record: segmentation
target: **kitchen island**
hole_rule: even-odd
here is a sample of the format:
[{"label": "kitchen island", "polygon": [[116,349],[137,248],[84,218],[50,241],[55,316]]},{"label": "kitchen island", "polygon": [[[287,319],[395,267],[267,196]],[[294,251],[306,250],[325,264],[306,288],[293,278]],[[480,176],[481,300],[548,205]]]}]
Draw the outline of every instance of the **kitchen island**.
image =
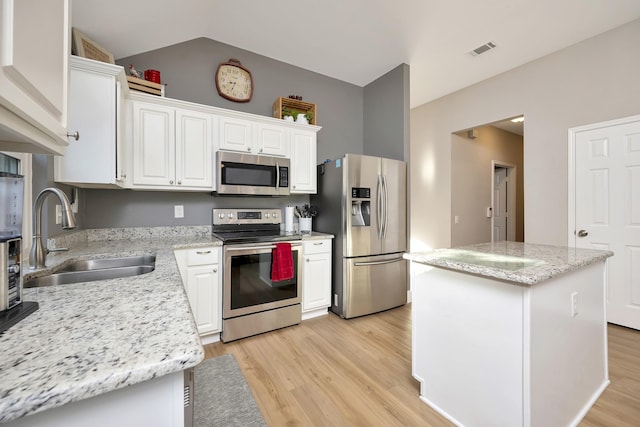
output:
[{"label": "kitchen island", "polygon": [[463,426],[576,426],[609,383],[607,363],[607,342],[605,312],[605,261],[613,252],[510,242],[504,241],[429,252],[405,254],[405,258],[412,261],[412,374],[420,383],[420,398],[455,424]]},{"label": "kitchen island", "polygon": [[0,335],[0,422],[8,422],[8,426],[57,425],[84,425],[124,425],[181,426],[184,420],[183,397],[183,371],[203,361],[204,353],[174,256],[174,249],[221,245],[220,241],[212,237],[210,227],[166,227],[131,229],[84,230],[56,239],[56,247],[69,247],[70,251],[50,253],[47,258],[47,268],[29,272],[24,264],[25,279],[48,274],[75,260],[152,254],[156,256],[155,270],[147,274],[117,279],[25,289],[22,296],[25,301],[37,301],[40,309]]}]

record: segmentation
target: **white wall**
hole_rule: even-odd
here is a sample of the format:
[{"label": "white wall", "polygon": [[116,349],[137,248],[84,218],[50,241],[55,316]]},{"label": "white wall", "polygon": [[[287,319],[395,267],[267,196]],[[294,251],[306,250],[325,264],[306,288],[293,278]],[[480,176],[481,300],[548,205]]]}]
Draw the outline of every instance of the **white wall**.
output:
[{"label": "white wall", "polygon": [[640,19],[631,23],[447,96],[411,110],[411,150],[410,165],[411,187],[411,251],[449,246],[452,220],[451,205],[451,132],[497,121],[521,114],[525,114],[524,159],[525,236],[526,242],[567,245],[567,139],[567,130],[572,127],[628,116],[640,113]]}]

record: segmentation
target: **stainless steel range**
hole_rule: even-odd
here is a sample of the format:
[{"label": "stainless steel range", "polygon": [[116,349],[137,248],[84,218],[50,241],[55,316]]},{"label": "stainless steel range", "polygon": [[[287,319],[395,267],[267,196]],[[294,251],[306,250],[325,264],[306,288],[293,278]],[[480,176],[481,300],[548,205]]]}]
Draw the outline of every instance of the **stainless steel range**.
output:
[{"label": "stainless steel range", "polygon": [[[281,213],[279,209],[213,209],[213,235],[223,240],[223,323],[221,341],[227,342],[296,324],[301,322],[301,235],[282,232],[280,228],[281,220]],[[276,243],[291,243],[291,250],[293,269],[293,277],[288,280],[272,281],[272,264]]]}]

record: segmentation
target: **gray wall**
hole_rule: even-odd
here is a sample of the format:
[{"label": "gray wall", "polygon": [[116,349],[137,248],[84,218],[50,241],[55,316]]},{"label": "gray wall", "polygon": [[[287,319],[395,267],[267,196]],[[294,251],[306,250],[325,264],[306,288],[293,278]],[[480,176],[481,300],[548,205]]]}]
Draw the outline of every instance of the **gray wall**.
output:
[{"label": "gray wall", "polygon": [[405,64],[401,65],[364,87],[364,120],[363,131],[365,144],[363,154],[402,160],[407,160],[406,151],[409,144],[409,66]]},{"label": "gray wall", "polygon": [[638,75],[640,68],[640,19],[623,26],[416,108],[411,111],[411,250],[450,246],[452,216],[451,207],[451,133],[524,114],[524,152],[525,241],[533,243],[566,245],[568,241],[568,128],[639,114],[640,82]]},{"label": "gray wall", "polygon": [[[366,145],[363,135],[364,109],[363,94],[368,93],[372,103],[378,103],[388,87],[403,94],[395,97],[404,101],[404,108],[396,101],[380,105],[377,114],[387,117],[387,123],[399,136],[391,135],[386,139],[396,141],[408,138],[408,80],[408,66],[402,65],[383,77],[382,90],[375,84],[363,88],[206,38],[199,38],[116,61],[126,69],[131,62],[137,70],[156,69],[161,72],[162,83],[166,84],[166,97],[262,115],[271,116],[273,103],[279,96],[301,95],[305,101],[317,104],[317,124],[322,127],[318,134],[318,162],[341,157],[346,153],[363,153]],[[165,192],[81,189],[79,193],[80,211],[77,217],[82,228],[95,228],[139,226],[188,225],[210,224],[212,207],[281,207],[309,202],[308,196],[292,196],[288,198],[241,197],[214,197],[207,193]],[[255,88],[252,100],[247,103],[235,103],[218,96],[214,78],[218,63],[237,58],[252,74]],[[48,157],[48,163],[43,160],[33,171],[39,182],[34,187],[34,193],[48,185],[63,187],[69,196],[71,189],[53,182],[53,157]],[[51,230],[53,236],[63,231],[53,223],[53,209],[44,222]],[[173,219],[173,205],[184,205],[185,219]],[[402,135],[398,122],[405,123]],[[391,157],[397,157],[395,145]]]},{"label": "gray wall", "polygon": [[[323,128],[318,134],[318,160],[338,158],[346,152],[362,153],[363,147],[362,123],[363,119],[363,89],[357,86],[222,43],[206,38],[200,38],[115,61],[126,68],[132,63],[137,70],[154,69],[160,70],[162,83],[167,84],[165,96],[171,98],[272,117],[272,103],[279,97],[286,97],[293,94],[302,96],[304,101],[317,104],[317,124]],[[228,61],[231,57],[237,59],[251,72],[254,83],[253,99],[247,103],[238,103],[227,100],[218,95],[215,84],[215,73],[219,63]]]}]

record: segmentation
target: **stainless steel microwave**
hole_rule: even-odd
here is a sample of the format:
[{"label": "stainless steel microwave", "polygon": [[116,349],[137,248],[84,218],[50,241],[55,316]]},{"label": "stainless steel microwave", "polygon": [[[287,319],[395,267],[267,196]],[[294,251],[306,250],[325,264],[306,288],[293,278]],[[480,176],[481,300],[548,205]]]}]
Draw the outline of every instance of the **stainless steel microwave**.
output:
[{"label": "stainless steel microwave", "polygon": [[289,195],[289,181],[290,163],[289,159],[276,157],[247,154],[223,151],[216,152],[217,194],[254,195],[283,196]]}]

